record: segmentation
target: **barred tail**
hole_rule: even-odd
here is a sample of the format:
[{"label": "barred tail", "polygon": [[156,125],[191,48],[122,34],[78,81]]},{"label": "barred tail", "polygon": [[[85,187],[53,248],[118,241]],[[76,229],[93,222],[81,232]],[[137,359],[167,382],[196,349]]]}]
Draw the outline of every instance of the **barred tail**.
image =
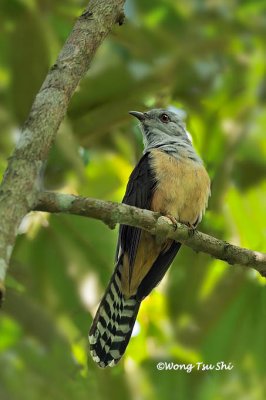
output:
[{"label": "barred tail", "polygon": [[104,368],[108,366],[114,366],[120,359],[124,353],[128,344],[134,325],[140,305],[140,301],[137,301],[135,296],[125,299],[121,291],[121,266],[118,266],[115,271],[112,277],[108,287],[98,309],[89,333],[90,351],[93,359],[100,367]]}]

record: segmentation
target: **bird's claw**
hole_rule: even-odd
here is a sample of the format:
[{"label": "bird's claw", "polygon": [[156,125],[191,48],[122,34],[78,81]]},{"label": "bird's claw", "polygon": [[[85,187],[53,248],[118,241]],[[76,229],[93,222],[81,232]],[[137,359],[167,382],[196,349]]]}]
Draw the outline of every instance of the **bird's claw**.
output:
[{"label": "bird's claw", "polygon": [[164,217],[168,218],[172,223],[175,231],[177,228],[177,222],[178,222],[176,218],[173,216],[169,214]]},{"label": "bird's claw", "polygon": [[194,235],[196,230],[196,227],[192,224],[189,222],[185,223],[185,225],[189,228],[188,235],[190,237]]}]

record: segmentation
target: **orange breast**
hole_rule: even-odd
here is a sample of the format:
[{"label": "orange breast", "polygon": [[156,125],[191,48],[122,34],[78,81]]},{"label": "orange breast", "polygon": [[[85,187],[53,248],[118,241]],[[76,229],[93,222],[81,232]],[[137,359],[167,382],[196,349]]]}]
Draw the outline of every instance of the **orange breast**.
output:
[{"label": "orange breast", "polygon": [[178,160],[159,150],[152,150],[151,154],[152,158],[152,166],[155,171],[158,183],[152,202],[151,207],[152,211],[157,211],[163,214],[169,214],[173,216],[179,221],[185,223],[193,224],[197,221],[201,220],[202,216],[205,211],[210,193],[210,180],[204,166],[187,158],[183,160]]}]

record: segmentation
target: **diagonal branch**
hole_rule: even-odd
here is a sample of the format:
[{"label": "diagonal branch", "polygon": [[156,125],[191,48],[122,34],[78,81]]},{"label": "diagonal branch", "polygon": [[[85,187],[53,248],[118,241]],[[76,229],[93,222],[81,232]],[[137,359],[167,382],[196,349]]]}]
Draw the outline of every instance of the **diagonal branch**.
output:
[{"label": "diagonal branch", "polygon": [[157,236],[160,240],[164,238],[170,238],[183,243],[197,252],[201,251],[230,264],[237,264],[257,270],[262,276],[266,277],[266,254],[259,252],[250,250],[233,245],[198,231],[193,232],[185,225],[178,223],[176,229],[168,218],[161,216],[160,214],[119,203],[109,202],[91,198],[87,198],[66,194],[47,192],[40,192],[38,202],[35,210],[53,213],[66,213],[89,217],[101,220],[112,228],[118,223],[137,227],[145,230]]},{"label": "diagonal branch", "polygon": [[55,63],[51,68],[39,92],[36,97],[27,120],[22,129],[20,139],[12,156],[10,157],[0,190],[0,303],[4,292],[4,281],[9,261],[15,241],[18,228],[23,217],[35,207],[40,184],[40,177],[49,152],[60,124],[65,114],[70,100],[80,80],[84,76],[97,49],[109,32],[115,23],[123,23],[123,7],[125,0],[91,0],[83,14],[79,17],[72,31],[62,49]]}]

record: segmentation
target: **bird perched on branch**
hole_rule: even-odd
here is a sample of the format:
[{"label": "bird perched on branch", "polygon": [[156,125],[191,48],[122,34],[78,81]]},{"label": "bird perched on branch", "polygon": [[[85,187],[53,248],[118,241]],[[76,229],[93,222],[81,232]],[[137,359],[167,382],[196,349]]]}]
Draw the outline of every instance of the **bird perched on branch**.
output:
[{"label": "bird perched on branch", "polygon": [[[194,229],[201,220],[206,208],[210,192],[210,181],[202,161],[195,151],[190,140],[183,121],[176,113],[167,110],[155,109],[144,113],[133,111],[129,113],[139,120],[144,142],[144,153],[130,176],[123,202],[129,205],[158,212],[169,217],[172,221],[176,220]],[[100,304],[89,333],[90,351],[93,359],[100,367],[113,366],[118,362],[124,353],[130,339],[139,308],[143,300],[162,279],[180,248],[181,244],[169,239],[159,243],[155,236],[138,228],[121,225],[119,231],[115,269],[109,284]]]}]

